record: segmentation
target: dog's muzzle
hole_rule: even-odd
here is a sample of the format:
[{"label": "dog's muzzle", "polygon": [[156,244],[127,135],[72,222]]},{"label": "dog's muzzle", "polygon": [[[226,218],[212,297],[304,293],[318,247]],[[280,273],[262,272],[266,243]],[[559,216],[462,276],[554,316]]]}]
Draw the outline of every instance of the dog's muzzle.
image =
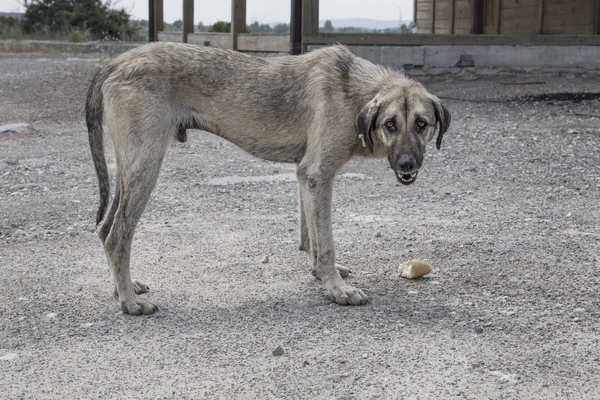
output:
[{"label": "dog's muzzle", "polygon": [[418,174],[418,171],[412,173],[406,174],[395,172],[396,174],[397,180],[404,185],[409,185],[415,182],[416,179]]}]

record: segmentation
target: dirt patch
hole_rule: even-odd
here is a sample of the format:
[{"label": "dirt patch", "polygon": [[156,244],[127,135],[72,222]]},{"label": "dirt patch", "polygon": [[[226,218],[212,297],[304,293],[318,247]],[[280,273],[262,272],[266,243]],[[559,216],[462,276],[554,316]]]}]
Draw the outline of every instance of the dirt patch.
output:
[{"label": "dirt patch", "polygon": [[546,102],[550,103],[557,102],[563,102],[580,103],[583,101],[600,100],[600,92],[560,92],[558,93],[546,93],[531,95],[521,96],[516,98],[515,100],[523,102]]},{"label": "dirt patch", "polygon": [[[174,143],[169,149],[156,190],[138,228],[133,247],[132,274],[152,287],[148,297],[162,309],[152,317],[132,317],[121,314],[94,225],[98,191],[88,147],[83,115],[85,92],[100,59],[26,54],[0,57],[0,124],[31,123],[36,131],[0,133],[0,373],[4,398],[319,398],[342,398],[599,399],[600,237],[600,130],[597,119],[576,115],[600,112],[598,97],[561,101],[547,93],[584,92],[600,84],[595,76],[511,76],[506,79],[544,81],[543,85],[504,86],[502,76],[472,80],[419,78],[436,94],[470,101],[444,100],[454,120],[440,152],[431,145],[418,181],[410,187],[399,186],[385,160],[352,160],[335,184],[333,215],[337,261],[353,270],[349,280],[368,294],[373,302],[363,307],[330,306],[298,247],[296,186],[293,166],[257,161],[214,136],[192,131],[186,144]],[[413,282],[397,276],[398,264],[414,257],[433,264],[433,273]],[[541,101],[488,101],[537,95]]]}]

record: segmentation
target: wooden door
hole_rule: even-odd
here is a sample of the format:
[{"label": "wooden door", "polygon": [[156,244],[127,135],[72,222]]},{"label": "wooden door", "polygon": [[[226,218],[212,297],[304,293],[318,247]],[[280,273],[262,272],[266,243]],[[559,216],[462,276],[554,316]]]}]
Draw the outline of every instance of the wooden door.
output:
[{"label": "wooden door", "polygon": [[501,0],[485,0],[483,15],[484,16],[483,27],[483,34],[498,34],[500,30],[499,24],[500,22],[500,12]]},{"label": "wooden door", "polygon": [[473,16],[472,33],[475,34],[480,34],[484,33],[485,17],[485,0],[474,0]]}]

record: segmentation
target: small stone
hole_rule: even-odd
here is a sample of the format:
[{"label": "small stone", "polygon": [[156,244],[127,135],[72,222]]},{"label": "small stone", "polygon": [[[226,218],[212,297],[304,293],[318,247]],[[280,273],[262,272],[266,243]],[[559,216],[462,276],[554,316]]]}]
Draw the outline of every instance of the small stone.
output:
[{"label": "small stone", "polygon": [[379,238],[382,237],[382,236],[381,232],[377,232],[375,236],[375,237]]},{"label": "small stone", "polygon": [[310,365],[309,361],[305,360],[304,362],[303,360],[303,366],[307,366]]},{"label": "small stone", "polygon": [[281,356],[285,354],[285,353],[284,349],[280,346],[279,346],[271,353],[275,356]]},{"label": "small stone", "polygon": [[574,129],[568,129],[567,132],[569,134],[579,134],[580,132],[578,130]]},{"label": "small stone", "polygon": [[57,317],[57,313],[50,313],[46,315],[47,318],[52,319]]},{"label": "small stone", "polygon": [[23,123],[12,123],[14,124],[10,124],[0,125],[0,133],[11,132],[33,132],[34,130],[31,124]]},{"label": "small stone", "polygon": [[582,308],[576,308],[575,307],[574,312],[578,313],[582,313],[586,312],[586,309]]},{"label": "small stone", "polygon": [[13,360],[19,357],[18,356],[18,355],[14,353],[9,353],[5,355],[0,357],[0,360],[4,361],[8,361]]},{"label": "small stone", "polygon": [[518,382],[519,378],[519,376],[514,374],[505,374],[499,371],[489,371],[489,374],[494,376],[497,377],[499,382],[503,383],[507,383],[514,384]]},{"label": "small stone", "polygon": [[476,326],[474,330],[476,334],[482,334],[484,330],[483,331],[483,327],[479,326]]},{"label": "small stone", "polygon": [[334,381],[334,382],[338,382],[345,378],[349,378],[351,375],[348,373],[341,373],[339,374],[335,374],[328,376],[328,379]]},{"label": "small stone", "polygon": [[269,256],[267,256],[269,255],[265,256],[261,262],[262,264],[266,264],[269,263]]}]

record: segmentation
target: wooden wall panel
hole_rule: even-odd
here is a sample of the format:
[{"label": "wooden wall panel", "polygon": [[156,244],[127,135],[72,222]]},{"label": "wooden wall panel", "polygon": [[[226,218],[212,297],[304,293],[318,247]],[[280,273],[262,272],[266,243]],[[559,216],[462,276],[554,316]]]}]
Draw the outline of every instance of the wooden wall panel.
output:
[{"label": "wooden wall panel", "polygon": [[503,19],[507,20],[511,20],[523,18],[536,17],[538,14],[538,6],[537,5],[533,6],[526,6],[518,8],[503,9],[502,14]]},{"label": "wooden wall panel", "polygon": [[420,11],[431,11],[433,8],[433,0],[418,0],[417,3],[417,10]]},{"label": "wooden wall panel", "polygon": [[415,5],[415,13],[416,19],[415,23],[417,23],[419,27],[419,33],[432,33],[433,9],[434,0],[416,0]]},{"label": "wooden wall panel", "polygon": [[537,6],[539,1],[540,0],[503,0],[502,3],[502,7],[504,10],[509,9],[515,8],[519,8],[531,6]]},{"label": "wooden wall panel", "polygon": [[502,0],[501,13],[500,34],[536,34],[538,31],[538,20],[539,0]]},{"label": "wooden wall panel", "polygon": [[[541,26],[543,34],[594,34],[596,29],[600,30],[600,23],[594,19],[600,17],[600,6],[596,5],[600,0],[544,0],[543,13],[541,6],[541,0],[502,0],[499,20],[501,34],[539,34]],[[454,9],[452,9],[453,0],[415,0],[415,8],[416,21],[422,33],[451,34],[453,29],[455,34],[468,34],[473,33],[475,0],[454,0]],[[497,13],[495,9],[498,4],[499,0],[485,0],[485,12],[483,24],[484,33],[496,33],[497,25],[494,21]],[[432,30],[432,19],[435,19],[434,25]]]},{"label": "wooden wall panel", "polygon": [[557,1],[546,0],[544,5],[545,11],[548,15],[571,14],[585,13],[589,11],[589,2],[583,1],[555,2]]},{"label": "wooden wall panel", "polygon": [[472,34],[474,27],[475,0],[455,0],[455,4],[454,17],[455,20],[454,25],[454,34]]},{"label": "wooden wall panel", "polygon": [[594,13],[595,7],[594,0],[545,0],[544,7],[543,28],[544,34],[594,34]]},{"label": "wooden wall panel", "polygon": [[503,19],[501,27],[501,34],[514,34],[518,33],[523,34],[535,34],[537,31],[537,17],[533,17],[529,18],[507,19]]},{"label": "wooden wall panel", "polygon": [[553,27],[544,27],[544,34],[551,35],[591,35],[591,30],[590,32],[591,26],[583,25],[585,26],[575,26]]},{"label": "wooden wall panel", "polygon": [[451,17],[452,11],[451,7],[452,3],[452,0],[435,0],[435,14],[434,29],[434,33],[439,34],[451,34],[451,29],[452,24]]}]

